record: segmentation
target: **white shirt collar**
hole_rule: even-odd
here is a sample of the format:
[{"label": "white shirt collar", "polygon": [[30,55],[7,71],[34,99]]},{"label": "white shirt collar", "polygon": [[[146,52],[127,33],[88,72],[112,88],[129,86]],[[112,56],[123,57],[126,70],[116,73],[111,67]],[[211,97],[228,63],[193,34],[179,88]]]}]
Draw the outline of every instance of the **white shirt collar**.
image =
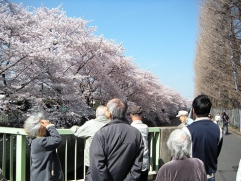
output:
[{"label": "white shirt collar", "polygon": [[210,118],[206,117],[200,117],[196,119],[195,118],[195,123],[196,121],[207,120],[207,119],[210,120]]},{"label": "white shirt collar", "polygon": [[139,124],[143,122],[140,120],[135,120],[134,122],[133,120],[131,124]]}]

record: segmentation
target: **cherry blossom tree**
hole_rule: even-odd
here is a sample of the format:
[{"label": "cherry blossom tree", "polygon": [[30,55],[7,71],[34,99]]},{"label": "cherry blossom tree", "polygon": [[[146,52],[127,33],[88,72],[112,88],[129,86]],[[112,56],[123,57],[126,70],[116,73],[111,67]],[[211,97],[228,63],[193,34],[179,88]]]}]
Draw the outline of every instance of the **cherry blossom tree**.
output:
[{"label": "cherry blossom tree", "polygon": [[123,56],[125,50],[121,44],[117,44],[112,40],[108,40],[94,34],[96,28],[87,26],[89,21],[78,18],[69,18],[59,7],[51,9],[45,7],[37,8],[25,8],[20,4],[13,4],[6,1],[1,1],[0,6],[0,77],[0,109],[3,114],[16,115],[16,118],[25,118],[27,114],[36,111],[44,111],[50,119],[60,119],[63,115],[72,121],[70,124],[83,121],[94,116],[94,108],[100,104],[104,104],[109,100],[115,97],[121,98],[131,104],[137,104],[143,106],[145,118],[154,125],[160,125],[160,123],[169,122],[171,117],[175,116],[179,108],[186,106],[186,100],[176,92],[161,84],[156,76],[149,72],[139,69],[139,67],[133,63],[131,58]]}]

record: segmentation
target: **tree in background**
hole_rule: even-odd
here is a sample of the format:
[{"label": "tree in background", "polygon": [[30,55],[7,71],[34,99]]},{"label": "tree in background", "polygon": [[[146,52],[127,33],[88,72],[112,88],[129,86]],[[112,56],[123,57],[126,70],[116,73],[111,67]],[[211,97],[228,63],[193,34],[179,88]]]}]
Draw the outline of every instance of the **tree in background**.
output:
[{"label": "tree in background", "polygon": [[194,65],[195,75],[195,94],[207,94],[212,100],[214,107],[219,108],[230,108],[237,107],[241,101],[241,51],[241,3],[239,0],[201,0],[199,20],[199,33],[196,51],[196,56]]},{"label": "tree in background", "polygon": [[0,109],[3,114],[16,115],[16,118],[25,118],[28,113],[38,110],[45,112],[49,119],[61,119],[65,114],[72,122],[68,124],[76,124],[76,122],[94,116],[94,108],[100,104],[104,104],[109,100],[115,97],[125,100],[130,104],[138,104],[144,108],[144,115],[148,121],[154,125],[170,121],[170,117],[174,117],[179,109],[186,106],[186,100],[177,93],[169,88],[162,85],[156,76],[149,72],[141,70],[132,62],[131,57],[124,57],[124,49],[121,44],[116,44],[111,40],[107,40],[102,36],[94,36],[95,27],[87,27],[88,22],[80,18],[70,18],[66,16],[65,12],[60,10],[60,7],[50,9],[43,7],[30,10],[19,5],[9,3],[6,1],[1,1],[0,6],[0,77]]}]

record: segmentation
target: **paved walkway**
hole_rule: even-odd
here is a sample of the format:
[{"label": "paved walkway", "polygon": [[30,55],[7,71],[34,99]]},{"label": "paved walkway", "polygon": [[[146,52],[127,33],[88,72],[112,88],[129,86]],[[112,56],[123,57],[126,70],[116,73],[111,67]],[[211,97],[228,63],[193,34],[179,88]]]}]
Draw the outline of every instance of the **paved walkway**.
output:
[{"label": "paved walkway", "polygon": [[220,155],[218,159],[218,169],[215,175],[216,179],[216,181],[236,181],[236,177],[237,169],[239,162],[239,161],[241,158],[241,135],[239,132],[239,131],[233,129],[229,129],[230,134],[225,136],[224,135],[223,146]]}]

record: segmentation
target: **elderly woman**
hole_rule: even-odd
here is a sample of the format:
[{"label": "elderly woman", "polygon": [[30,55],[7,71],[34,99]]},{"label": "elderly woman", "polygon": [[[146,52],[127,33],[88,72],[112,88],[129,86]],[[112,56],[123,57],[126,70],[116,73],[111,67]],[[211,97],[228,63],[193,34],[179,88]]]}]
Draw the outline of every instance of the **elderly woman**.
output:
[{"label": "elderly woman", "polygon": [[56,150],[60,145],[62,141],[61,137],[53,124],[52,124],[47,120],[45,120],[42,113],[32,115],[26,120],[24,124],[24,128],[29,137],[32,139],[31,144],[31,157],[32,161],[31,170],[31,181],[63,181],[63,174],[61,166],[58,155],[57,156]]},{"label": "elderly woman", "polygon": [[163,165],[159,170],[156,179],[156,181],[207,181],[207,178],[205,169],[204,165],[202,161],[196,158],[190,158],[191,145],[191,141],[189,137],[183,130],[179,129],[177,129],[172,132],[167,142],[167,145],[171,152],[172,160]]}]

